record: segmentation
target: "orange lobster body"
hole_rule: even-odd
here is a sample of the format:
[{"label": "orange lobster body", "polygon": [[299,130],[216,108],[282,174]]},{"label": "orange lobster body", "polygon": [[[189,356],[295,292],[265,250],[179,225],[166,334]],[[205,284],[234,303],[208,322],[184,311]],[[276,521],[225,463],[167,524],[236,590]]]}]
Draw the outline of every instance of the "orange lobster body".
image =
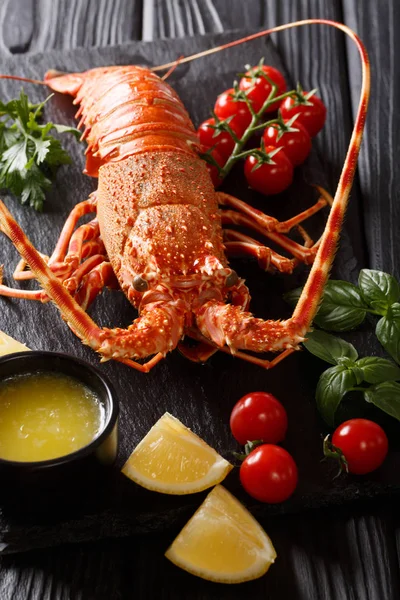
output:
[{"label": "orange lobster body", "polygon": [[97,196],[97,212],[101,235],[109,258],[122,289],[133,304],[137,307],[142,297],[131,285],[135,277],[142,276],[154,287],[159,284],[179,287],[179,277],[183,284],[202,272],[208,257],[212,255],[226,267],[222,241],[222,230],[214,188],[204,162],[197,156],[198,140],[193,126],[183,105],[172,88],[147,69],[132,67],[96,68],[80,75],[68,75],[54,78],[45,76],[51,89],[72,94],[76,97],[74,103],[81,105],[77,114],[85,128],[83,136],[88,143],[85,173],[99,177]]},{"label": "orange lobster body", "polygon": [[[146,69],[132,66],[94,69],[86,73],[52,77],[52,72],[44,78],[52,89],[72,94],[80,105],[77,115],[85,129],[83,136],[88,143],[85,173],[99,178],[96,202],[101,238],[120,286],[132,304],[141,311],[149,303],[164,301],[176,304],[168,337],[155,348],[154,324],[159,323],[152,314],[152,338],[139,340],[145,355],[174,347],[186,328],[192,325],[192,305],[194,300],[199,304],[205,294],[207,298],[218,293],[211,288],[222,284],[230,273],[224,253],[221,222],[216,194],[205,162],[198,157],[198,138],[185,108],[172,88],[157,76]],[[134,282],[139,277],[151,291],[145,293],[135,289]],[[218,299],[225,300],[223,293]]]},{"label": "orange lobster body", "polygon": [[[52,90],[71,94],[79,108],[77,115],[85,129],[82,137],[88,142],[85,173],[98,178],[98,188],[91,198],[77,205],[67,220],[52,256],[42,258],[0,201],[0,226],[15,244],[23,259],[14,275],[16,279],[37,278],[44,291],[32,292],[12,289],[0,284],[0,294],[43,301],[54,300],[71,328],[83,341],[101,354],[104,361],[113,358],[146,372],[178,344],[185,355],[194,360],[206,360],[218,348],[269,368],[298,347],[308,330],[318,307],[334,256],[347,203],[360,143],[369,90],[367,55],[357,37],[343,26],[336,24],[355,40],[361,52],[365,73],[362,97],[351,144],[324,235],[314,246],[299,223],[333,200],[323,190],[321,199],[312,207],[285,222],[279,222],[229,195],[215,191],[205,162],[198,155],[198,140],[192,123],[176,92],[164,81],[147,69],[133,66],[97,68],[84,73],[64,74],[50,70],[44,81]],[[244,283],[229,266],[227,256],[254,256],[265,270],[279,270],[290,273],[298,262],[314,263],[302,295],[292,317],[286,321],[264,321],[247,312],[250,296]],[[100,329],[86,313],[86,309],[105,286],[119,287],[138,310],[139,316],[128,329]],[[233,229],[223,230],[223,225],[243,225],[271,239],[292,255],[291,259],[281,256],[256,240]],[[242,351],[283,353],[271,362]],[[295,226],[304,236],[304,247],[286,236]],[[188,335],[200,342],[196,348],[188,348],[179,341]],[[95,212],[94,220],[76,228],[79,217]],[[135,360],[151,357],[145,365]]]}]

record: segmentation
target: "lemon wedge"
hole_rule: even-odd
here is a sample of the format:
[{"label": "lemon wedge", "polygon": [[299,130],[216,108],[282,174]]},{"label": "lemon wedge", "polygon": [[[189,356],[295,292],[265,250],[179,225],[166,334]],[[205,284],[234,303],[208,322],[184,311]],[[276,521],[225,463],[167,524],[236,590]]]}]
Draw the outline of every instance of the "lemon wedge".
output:
[{"label": "lemon wedge", "polygon": [[31,350],[28,347],[9,336],[2,331],[0,331],[0,356],[18,352]]},{"label": "lemon wedge", "polygon": [[179,567],[195,575],[211,581],[222,583],[239,583],[255,579],[265,574],[276,559],[276,553],[271,541],[260,525],[241,503],[222,486],[218,485],[208,495],[202,504],[178,535],[165,554],[168,559]]},{"label": "lemon wedge", "polygon": [[169,413],[165,413],[155,424],[135,449],[127,461],[122,470],[126,476],[147,489],[168,494],[182,495],[199,492],[217,484],[222,481],[233,467],[210,446]]}]

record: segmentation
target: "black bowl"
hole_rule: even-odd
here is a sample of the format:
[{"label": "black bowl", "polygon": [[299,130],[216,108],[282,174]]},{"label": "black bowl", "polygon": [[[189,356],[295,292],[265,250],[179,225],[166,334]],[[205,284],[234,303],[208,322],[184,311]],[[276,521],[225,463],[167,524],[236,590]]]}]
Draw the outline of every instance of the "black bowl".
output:
[{"label": "black bowl", "polygon": [[84,361],[62,353],[39,351],[27,351],[4,356],[0,360],[0,379],[15,375],[40,371],[59,372],[73,377],[92,389],[103,403],[105,410],[105,417],[103,427],[96,437],[87,445],[72,453],[45,461],[31,462],[13,461],[0,458],[0,503],[27,511],[31,509],[47,511],[51,507],[66,508],[79,507],[86,508],[96,497],[96,501],[109,490],[108,475],[117,455],[118,437],[118,405],[114,391],[109,381],[100,371]]}]

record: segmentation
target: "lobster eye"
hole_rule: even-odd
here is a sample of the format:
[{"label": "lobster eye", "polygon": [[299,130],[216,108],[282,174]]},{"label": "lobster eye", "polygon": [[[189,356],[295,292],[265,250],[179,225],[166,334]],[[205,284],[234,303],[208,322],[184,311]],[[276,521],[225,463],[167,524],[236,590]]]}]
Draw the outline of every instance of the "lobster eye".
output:
[{"label": "lobster eye", "polygon": [[237,284],[239,280],[239,278],[236,272],[232,270],[230,274],[226,277],[225,284],[227,288],[231,287]]},{"label": "lobster eye", "polygon": [[143,292],[149,289],[148,283],[145,279],[140,276],[136,276],[134,279],[132,284],[134,289],[137,291],[142,292]]}]

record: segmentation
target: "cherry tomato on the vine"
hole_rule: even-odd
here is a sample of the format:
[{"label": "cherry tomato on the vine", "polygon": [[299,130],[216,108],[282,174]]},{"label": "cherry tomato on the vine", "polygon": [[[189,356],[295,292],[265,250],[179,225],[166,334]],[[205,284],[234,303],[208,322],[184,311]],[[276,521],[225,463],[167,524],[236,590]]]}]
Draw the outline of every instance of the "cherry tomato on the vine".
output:
[{"label": "cherry tomato on the vine", "polygon": [[312,138],[322,129],[326,119],[326,108],[322,100],[313,94],[314,95],[309,96],[309,92],[304,91],[300,93],[296,92],[293,96],[289,96],[283,100],[280,106],[280,111],[283,118],[288,119],[298,114],[296,122],[302,124]]},{"label": "cherry tomato on the vine", "polygon": [[214,107],[214,111],[218,118],[222,120],[232,117],[232,118],[229,122],[230,126],[242,134],[251,122],[252,116],[246,102],[242,100],[235,100],[235,92],[233,88],[230,88],[218,96]]},{"label": "cherry tomato on the vine", "polygon": [[294,167],[298,166],[304,162],[310,153],[312,145],[310,136],[308,132],[302,124],[296,120],[291,124],[292,119],[284,119],[282,124],[278,123],[270,126],[263,132],[263,139],[266,146],[271,145],[282,147],[286,155],[289,159]]},{"label": "cherry tomato on the vine", "polygon": [[364,474],[372,472],[382,464],[388,452],[388,440],[384,431],[379,425],[372,421],[362,418],[349,420],[341,424],[335,431],[332,437],[332,442],[333,446],[341,450],[347,462],[349,472],[355,474]]},{"label": "cherry tomato on the vine", "polygon": [[255,448],[245,459],[240,468],[240,479],[243,486],[248,493],[254,498],[260,501],[270,503],[278,503],[287,500],[293,493],[297,485],[298,477],[297,467],[291,455],[285,450],[278,446],[270,444],[265,444]]},{"label": "cherry tomato on the vine", "polygon": [[260,440],[266,443],[275,444],[282,441],[285,437],[288,423],[286,410],[283,406],[272,394],[265,392],[252,392],[244,396],[237,402],[232,411],[230,419],[230,425],[231,431],[234,437],[241,445],[245,445],[249,441]]},{"label": "cherry tomato on the vine", "polygon": [[[272,87],[269,81],[262,75],[265,74],[277,86],[277,90],[274,96],[279,96],[286,91],[286,83],[284,78],[280,71],[271,66],[265,65],[257,65],[246,72],[239,83],[240,90],[245,91],[248,97],[252,102],[255,112],[259,111],[271,93]],[[274,111],[279,107],[279,100],[271,105],[266,109],[266,113]]]},{"label": "cherry tomato on the vine", "polygon": [[[222,157],[228,159],[234,149],[235,143],[234,139],[227,131],[215,129],[215,127],[219,128],[214,118],[210,118],[201,123],[197,131],[200,143],[200,144],[207,148],[215,147]],[[229,123],[229,126],[237,137],[241,136],[242,132],[235,123]]]},{"label": "cherry tomato on the vine", "polygon": [[293,167],[283,150],[275,151],[278,149],[272,146],[265,147],[266,158],[251,155],[246,158],[244,169],[246,179],[250,187],[263,194],[268,195],[272,195],[277,194],[285,190],[291,183],[293,179]]}]

